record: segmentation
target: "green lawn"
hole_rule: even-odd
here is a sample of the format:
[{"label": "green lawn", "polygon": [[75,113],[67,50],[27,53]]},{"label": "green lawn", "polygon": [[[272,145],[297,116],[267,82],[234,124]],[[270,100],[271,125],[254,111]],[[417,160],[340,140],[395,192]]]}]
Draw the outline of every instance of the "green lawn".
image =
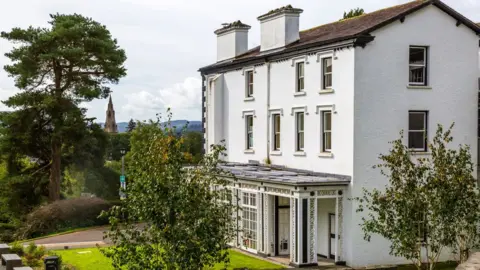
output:
[{"label": "green lawn", "polygon": [[[97,248],[91,248],[87,249],[81,249],[63,250],[53,251],[57,254],[61,256],[64,263],[69,264],[75,267],[79,270],[113,270],[109,260],[103,256]],[[233,250],[230,250],[230,265],[228,269],[240,268],[261,269],[281,269],[285,267],[252,257]],[[219,264],[214,267],[214,269],[222,269],[223,264]]]}]

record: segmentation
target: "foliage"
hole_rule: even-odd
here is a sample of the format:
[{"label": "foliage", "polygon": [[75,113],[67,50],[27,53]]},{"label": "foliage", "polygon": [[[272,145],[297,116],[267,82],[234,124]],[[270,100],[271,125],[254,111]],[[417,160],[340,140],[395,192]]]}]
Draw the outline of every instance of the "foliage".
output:
[{"label": "foliage", "polygon": [[350,18],[352,18],[365,14],[364,9],[360,8],[354,8],[356,9],[352,9],[347,13],[348,12],[344,12],[343,18],[342,20]]},{"label": "foliage", "polygon": [[26,29],[14,28],[9,32],[2,32],[0,36],[18,45],[4,55],[11,60],[12,64],[4,67],[6,72],[15,79],[15,85],[23,91],[10,98],[4,102],[7,107],[19,109],[11,114],[15,121],[9,128],[17,127],[19,136],[19,140],[27,139],[33,135],[39,136],[34,140],[29,139],[27,146],[32,149],[31,144],[35,144],[39,147],[37,155],[31,155],[43,161],[43,170],[49,170],[49,199],[52,201],[60,199],[60,182],[62,170],[62,154],[70,151],[68,143],[82,135],[86,121],[83,111],[77,107],[80,102],[90,101],[97,98],[106,98],[110,92],[108,84],[118,82],[120,78],[127,74],[123,64],[126,59],[125,52],[118,47],[116,40],[112,38],[106,27],[91,19],[77,14],[71,15],[51,14],[50,28],[38,28],[30,27]]},{"label": "foliage", "polygon": [[30,267],[39,267],[43,266],[43,259],[46,257],[47,253],[46,249],[42,246],[38,247],[34,243],[30,243],[24,250],[24,254],[22,260],[23,264]]},{"label": "foliage", "polygon": [[[130,180],[127,184],[125,203],[104,214],[110,218],[111,230],[106,235],[113,242],[113,247],[102,252],[111,260],[114,268],[141,269],[199,269],[205,266],[212,266],[218,262],[228,262],[228,253],[225,249],[235,233],[231,212],[233,207],[230,202],[231,195],[227,189],[223,189],[227,183],[223,177],[219,177],[223,172],[218,169],[217,164],[224,148],[220,146],[212,147],[212,154],[205,157],[198,167],[184,168],[185,156],[182,150],[183,139],[177,135],[168,122],[161,128],[159,120],[144,124],[139,124],[132,133],[131,150],[128,154]],[[142,227],[135,226],[137,222],[145,223]]]},{"label": "foliage", "polygon": [[24,255],[24,251],[23,244],[19,242],[15,242],[11,244],[10,245],[10,252],[17,255],[22,256]]},{"label": "foliage", "polygon": [[[113,270],[112,264],[111,260],[107,258],[101,253],[100,249],[94,248],[89,248],[87,249],[81,249],[59,250],[54,251],[54,254],[62,257],[64,264],[75,266],[76,269],[81,270]],[[237,269],[284,269],[285,267],[267,261],[243,254],[234,250],[229,251],[230,263],[226,269],[232,270]],[[203,269],[216,270],[225,269],[225,264],[219,263],[211,268],[205,268]]]},{"label": "foliage", "polygon": [[132,119],[130,119],[129,123],[128,121],[127,132],[132,132],[136,127],[136,122]]},{"label": "foliage", "polygon": [[189,153],[189,158],[188,162],[190,163],[197,164],[202,160],[203,154],[203,146],[204,148],[203,139],[203,134],[199,132],[190,131],[188,132],[183,133],[183,147],[182,151]]},{"label": "foliage", "polygon": [[119,194],[120,186],[119,181],[120,177],[120,173],[110,167],[106,166],[107,167],[101,167],[91,171],[84,172],[85,176],[85,191],[92,193],[99,197],[109,200],[114,200],[119,198]]},{"label": "foliage", "polygon": [[391,241],[390,254],[407,258],[420,268],[422,264],[422,256],[428,258],[427,263],[430,269],[434,268],[440,254],[444,248],[448,247],[461,254],[460,261],[464,261],[468,256],[468,251],[478,243],[478,233],[475,226],[480,218],[480,197],[473,174],[474,169],[468,146],[460,145],[458,150],[448,148],[448,144],[452,142],[451,132],[453,125],[446,131],[439,125],[434,139],[429,145],[431,157],[414,158],[407,146],[403,144],[403,132],[401,138],[392,142],[392,148],[389,153],[380,155],[383,163],[377,166],[383,175],[389,179],[389,184],[384,191],[376,189],[371,191],[365,190],[362,198],[356,198],[360,203],[359,212],[367,210],[367,217],[364,217],[362,226],[366,240],[370,240],[371,234],[378,234]]},{"label": "foliage", "polygon": [[107,160],[116,161],[117,161],[121,160],[122,156],[121,151],[124,148],[127,153],[130,149],[130,133],[116,133],[118,134],[110,133],[112,134],[108,134],[109,138],[108,142],[108,146],[106,150],[107,158]]},{"label": "foliage", "polygon": [[99,198],[77,198],[75,199],[61,200],[38,208],[29,214],[27,216],[25,221],[16,234],[16,239],[27,239],[41,236],[67,229],[85,227],[97,225],[103,225],[108,223],[107,219],[103,218],[99,218],[100,212],[111,209],[111,204],[108,202]]}]

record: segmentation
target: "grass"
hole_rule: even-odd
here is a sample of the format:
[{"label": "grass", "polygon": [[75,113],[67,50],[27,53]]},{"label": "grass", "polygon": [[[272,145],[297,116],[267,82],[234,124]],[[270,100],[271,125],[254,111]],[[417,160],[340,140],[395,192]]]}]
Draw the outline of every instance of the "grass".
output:
[{"label": "grass", "polygon": [[[453,262],[439,262],[435,264],[435,270],[455,270],[455,269],[458,264],[457,263],[452,261]],[[417,268],[413,265],[402,265],[398,267],[397,270],[417,270]],[[425,270],[426,269],[426,265],[424,265]]]},{"label": "grass", "polygon": [[[63,250],[55,251],[54,253],[61,256],[64,263],[74,266],[79,270],[114,270],[109,259],[103,256],[97,248],[89,248],[87,249],[81,249]],[[242,268],[255,269],[283,269],[285,267],[252,257],[230,249],[230,264],[228,269]],[[217,270],[223,269],[223,264],[218,264],[212,269]]]}]

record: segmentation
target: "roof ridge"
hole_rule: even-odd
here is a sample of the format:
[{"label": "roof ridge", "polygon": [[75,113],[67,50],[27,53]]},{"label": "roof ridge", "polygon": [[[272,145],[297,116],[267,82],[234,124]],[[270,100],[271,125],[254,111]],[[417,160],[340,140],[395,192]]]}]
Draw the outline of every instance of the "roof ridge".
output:
[{"label": "roof ridge", "polygon": [[431,2],[431,0],[414,0],[406,3],[396,5],[379,9],[374,11],[350,18],[344,19],[338,21],[334,21],[329,23],[322,24],[308,29],[302,30],[301,29],[300,33],[309,31],[322,27],[329,25],[346,22],[346,21],[350,21],[362,18],[362,17],[374,14],[378,12],[379,12],[404,6],[417,2],[425,3],[426,2]]}]

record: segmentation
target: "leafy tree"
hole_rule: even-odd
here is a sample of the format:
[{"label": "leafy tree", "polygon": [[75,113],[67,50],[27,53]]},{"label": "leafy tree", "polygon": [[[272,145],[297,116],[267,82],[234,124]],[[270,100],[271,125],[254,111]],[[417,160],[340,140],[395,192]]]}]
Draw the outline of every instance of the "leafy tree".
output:
[{"label": "leafy tree", "polygon": [[[102,251],[107,257],[111,258],[115,269],[200,269],[218,262],[228,262],[228,252],[226,248],[235,233],[232,214],[231,193],[225,188],[227,181],[217,175],[223,174],[217,167],[223,147],[217,146],[213,147],[213,154],[206,156],[197,168],[184,168],[185,156],[182,150],[182,137],[178,136],[168,123],[161,127],[159,121],[147,123],[139,123],[137,128],[132,132],[132,147],[127,156],[130,179],[127,183],[127,197],[122,205],[114,208],[108,213],[103,214],[110,216],[111,230],[107,235],[114,245],[110,248]],[[145,226],[137,227],[136,222],[143,222]]]},{"label": "leafy tree", "polygon": [[203,134],[199,132],[190,131],[188,132],[183,133],[183,144],[184,152],[189,153],[190,157],[189,163],[191,163],[196,164],[202,160],[203,154],[203,146],[204,148],[203,139]]},{"label": "leafy tree", "polygon": [[48,129],[50,133],[50,137],[46,144],[41,147],[49,146],[50,156],[45,161],[49,170],[49,199],[52,201],[60,199],[60,182],[62,170],[62,155],[66,150],[64,144],[73,123],[78,123],[78,106],[80,102],[90,101],[96,98],[106,98],[110,92],[108,83],[117,83],[121,77],[126,76],[126,70],[123,65],[126,59],[125,52],[118,47],[116,40],[112,38],[106,27],[91,19],[77,14],[71,15],[51,15],[50,28],[38,28],[30,27],[26,29],[14,28],[9,32],[2,32],[0,36],[19,45],[5,54],[13,63],[4,67],[9,76],[14,77],[16,86],[24,91],[8,99],[5,103],[8,107],[25,110],[34,121],[41,122],[42,127]]},{"label": "leafy tree", "polygon": [[130,137],[131,137],[130,133],[116,133],[118,134],[110,133],[112,134],[108,134],[109,138],[107,150],[106,149],[107,160],[116,161],[122,160],[121,159],[122,155],[120,150],[124,149],[128,152],[130,149]]},{"label": "leafy tree", "polygon": [[372,234],[378,234],[391,241],[390,254],[412,260],[419,270],[422,266],[422,255],[427,258],[427,265],[429,269],[433,269],[443,249],[447,247],[460,254],[460,261],[464,261],[468,256],[469,249],[476,246],[478,242],[478,233],[475,226],[480,218],[480,197],[473,174],[474,168],[468,146],[460,145],[458,150],[448,148],[448,144],[452,142],[451,132],[453,125],[446,131],[439,125],[434,140],[428,145],[432,157],[418,158],[413,157],[407,146],[403,144],[403,132],[401,138],[392,142],[392,148],[388,154],[379,156],[383,163],[377,166],[383,175],[389,179],[389,183],[383,191],[376,189],[371,191],[365,190],[362,198],[355,198],[360,202],[359,212],[367,210],[367,216],[363,218],[362,228],[365,234],[365,239],[369,241]]},{"label": "leafy tree", "polygon": [[127,132],[132,132],[136,127],[136,122],[132,119],[130,119],[129,123],[128,121]]},{"label": "leafy tree", "polygon": [[343,20],[345,19],[352,18],[365,14],[364,10],[361,8],[354,8],[356,9],[351,9],[348,13],[344,11]]}]

